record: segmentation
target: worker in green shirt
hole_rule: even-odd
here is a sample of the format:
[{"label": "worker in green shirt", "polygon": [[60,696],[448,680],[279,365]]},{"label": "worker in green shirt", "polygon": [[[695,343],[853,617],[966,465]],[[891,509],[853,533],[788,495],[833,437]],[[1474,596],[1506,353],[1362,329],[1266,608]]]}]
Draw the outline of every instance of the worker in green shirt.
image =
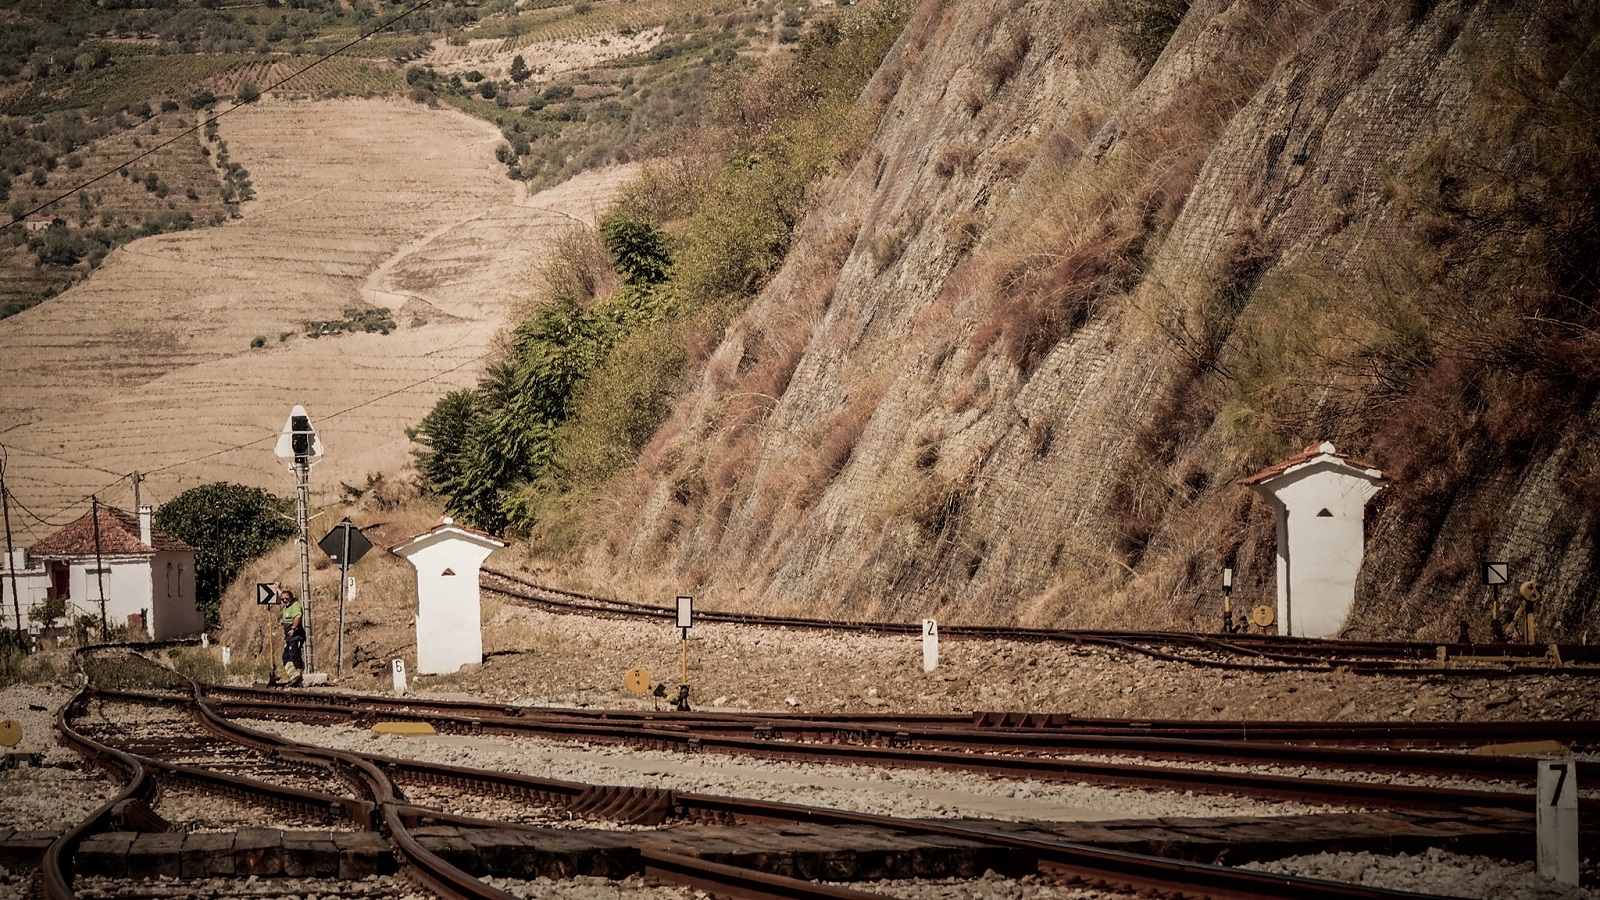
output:
[{"label": "worker in green shirt", "polygon": [[288,683],[295,686],[300,683],[303,665],[303,650],[306,639],[306,635],[303,623],[303,610],[300,602],[290,590],[279,591],[285,603],[281,619],[284,636],[284,647],[282,657]]}]

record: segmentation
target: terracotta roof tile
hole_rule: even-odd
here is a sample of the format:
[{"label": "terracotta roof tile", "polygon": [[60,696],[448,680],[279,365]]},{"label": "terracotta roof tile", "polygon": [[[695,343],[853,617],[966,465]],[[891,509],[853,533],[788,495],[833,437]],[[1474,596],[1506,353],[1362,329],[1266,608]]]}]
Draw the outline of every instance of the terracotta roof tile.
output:
[{"label": "terracotta roof tile", "polygon": [[1347,454],[1337,452],[1329,442],[1317,441],[1310,444],[1300,452],[1289,458],[1241,480],[1237,483],[1248,486],[1255,485],[1283,474],[1293,468],[1310,462],[1320,456],[1329,455],[1354,467],[1376,473],[1376,467],[1351,459]]},{"label": "terracotta roof tile", "polygon": [[[112,507],[99,507],[99,547],[102,554],[116,555],[149,554],[159,551],[194,551],[194,547],[152,526],[152,546],[141,542],[138,516]],[[95,517],[92,511],[30,547],[29,554],[36,557],[90,556],[96,552]]]}]

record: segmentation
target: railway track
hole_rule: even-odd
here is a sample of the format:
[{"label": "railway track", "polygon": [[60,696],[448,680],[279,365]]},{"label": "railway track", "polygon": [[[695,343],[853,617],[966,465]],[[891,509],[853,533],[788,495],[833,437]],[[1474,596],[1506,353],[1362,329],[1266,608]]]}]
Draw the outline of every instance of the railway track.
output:
[{"label": "railway track", "polygon": [[[1341,806],[1427,809],[1526,806],[1532,768],[1522,759],[1372,747],[1326,747],[1302,740],[1221,741],[1196,738],[1143,738],[1016,731],[958,725],[959,720],[931,723],[864,721],[858,725],[801,716],[637,714],[464,704],[412,703],[380,697],[338,698],[300,694],[290,706],[271,692],[211,688],[213,708],[227,716],[329,723],[353,721],[366,727],[383,721],[425,722],[438,731],[461,734],[496,734],[626,745],[686,752],[714,752],[794,761],[974,772],[1008,777],[1229,795]],[[1374,782],[1330,777],[1349,771],[1399,773],[1498,783],[1497,790]],[[1266,774],[1239,768],[1266,765],[1309,767],[1322,775]],[[1099,756],[1135,756],[1202,765],[1179,766],[1082,757],[1086,752]]]},{"label": "railway track", "polygon": [[[116,798],[50,847],[40,881],[43,895],[58,900],[72,897],[73,853],[83,840],[141,805],[148,810],[158,785],[180,782],[273,805],[301,803],[328,818],[381,833],[404,863],[406,876],[442,897],[510,897],[444,858],[415,833],[424,826],[468,828],[483,836],[545,833],[537,826],[470,816],[413,802],[401,785],[453,786],[476,795],[508,797],[577,814],[608,815],[647,825],[646,819],[742,825],[777,822],[820,828],[866,829],[958,842],[1001,854],[1017,870],[1057,873],[1066,879],[1166,896],[1261,898],[1397,898],[1417,895],[1173,860],[997,831],[974,822],[905,820],[787,804],[679,793],[641,792],[395,759],[299,744],[245,726],[225,715],[231,702],[191,683],[182,690],[139,691],[85,687],[61,713],[57,722],[63,740],[115,772],[126,785]],[[745,897],[860,897],[860,892],[716,862],[655,844],[637,848],[643,872],[726,895]],[[302,696],[279,697],[284,716],[308,702]],[[326,709],[307,709],[307,715],[326,715]],[[184,733],[183,722],[194,722],[194,730]]]},{"label": "railway track", "polygon": [[[1045,629],[1006,626],[971,626],[940,623],[942,638],[1053,642],[1118,649],[1162,660],[1231,671],[1320,673],[1341,671],[1370,676],[1492,678],[1533,674],[1572,677],[1600,676],[1600,646],[1571,644],[1443,644],[1315,639],[1248,633],[1222,634]],[[479,589],[557,612],[615,617],[672,619],[676,608],[597,596],[541,585],[505,571],[482,568]],[[883,634],[920,634],[920,623],[903,623],[816,619],[696,610],[696,618],[701,621],[778,628]]]}]

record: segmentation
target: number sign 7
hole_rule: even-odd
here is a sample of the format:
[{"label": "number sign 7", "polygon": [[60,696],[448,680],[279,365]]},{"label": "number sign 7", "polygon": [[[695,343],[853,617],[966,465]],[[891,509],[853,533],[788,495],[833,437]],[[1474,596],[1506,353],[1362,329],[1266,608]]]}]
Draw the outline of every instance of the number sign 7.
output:
[{"label": "number sign 7", "polygon": [[1558,777],[1553,789],[1549,806],[1553,807],[1558,805],[1558,801],[1561,795],[1569,770],[1569,764],[1565,763],[1550,763],[1550,769],[1559,773]]}]

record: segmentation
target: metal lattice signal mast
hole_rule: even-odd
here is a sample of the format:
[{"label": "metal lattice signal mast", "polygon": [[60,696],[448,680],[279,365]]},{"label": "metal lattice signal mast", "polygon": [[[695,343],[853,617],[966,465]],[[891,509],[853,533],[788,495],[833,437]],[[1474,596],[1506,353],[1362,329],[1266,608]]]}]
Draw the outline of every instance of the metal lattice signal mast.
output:
[{"label": "metal lattice signal mast", "polygon": [[295,405],[280,435],[275,450],[277,457],[287,460],[288,468],[296,476],[297,492],[297,540],[301,573],[299,598],[302,606],[302,623],[306,637],[304,660],[306,672],[316,671],[314,662],[308,531],[309,473],[312,466],[322,457],[324,450],[321,440],[315,431],[303,406]]}]

